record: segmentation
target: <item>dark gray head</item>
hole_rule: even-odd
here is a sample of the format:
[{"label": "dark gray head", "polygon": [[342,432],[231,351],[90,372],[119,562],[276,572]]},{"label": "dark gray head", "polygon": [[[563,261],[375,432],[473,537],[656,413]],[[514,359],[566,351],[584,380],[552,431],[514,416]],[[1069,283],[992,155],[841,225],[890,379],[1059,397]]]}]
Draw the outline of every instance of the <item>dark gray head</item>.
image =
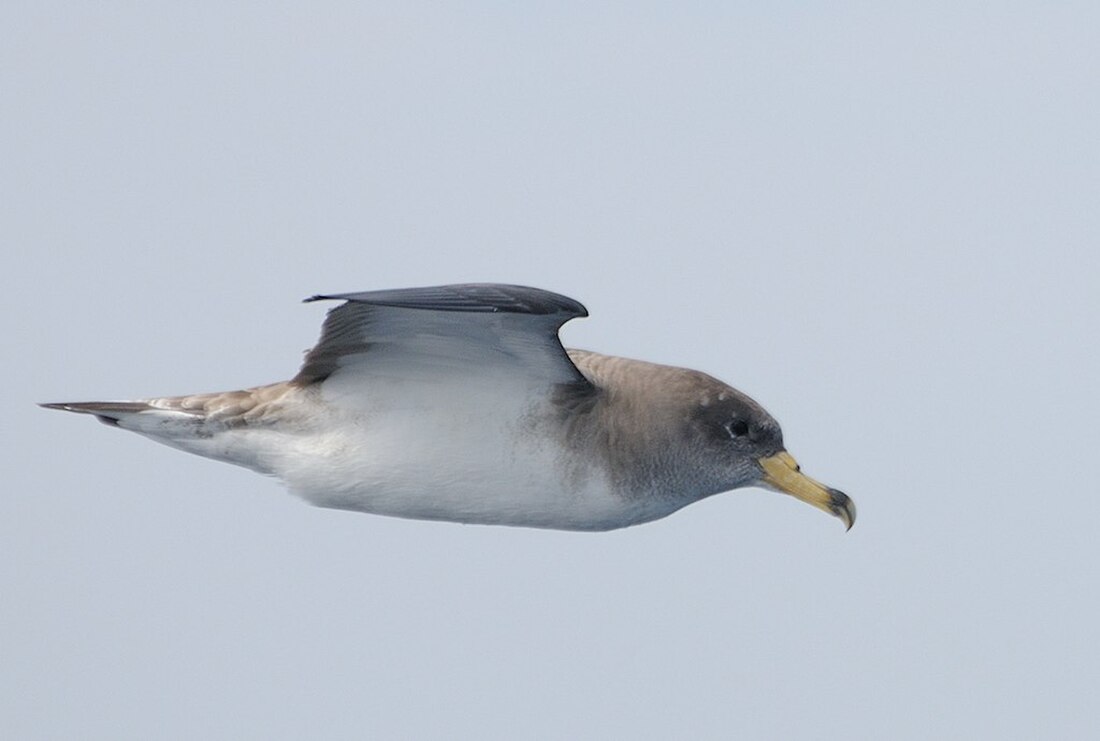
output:
[{"label": "dark gray head", "polygon": [[843,492],[825,486],[802,474],[798,465],[785,449],[782,431],[777,421],[755,401],[735,389],[715,379],[699,374],[696,393],[688,413],[689,435],[698,451],[695,462],[698,475],[717,492],[747,486],[759,485],[794,496],[844,520],[848,528],[855,522],[855,506]]},{"label": "dark gray head", "polygon": [[[748,486],[762,486],[791,495],[841,518],[850,528],[855,518],[855,506],[847,496],[802,474],[795,460],[786,452],[780,425],[764,408],[744,394],[703,372],[572,350],[569,357],[598,391],[594,396],[586,387],[578,394],[561,393],[559,400],[568,433],[577,447],[601,451],[624,488],[679,500],[679,507],[712,494]],[[589,413],[578,413],[578,404],[590,404]],[[587,420],[591,425],[578,424],[578,420]]]}]

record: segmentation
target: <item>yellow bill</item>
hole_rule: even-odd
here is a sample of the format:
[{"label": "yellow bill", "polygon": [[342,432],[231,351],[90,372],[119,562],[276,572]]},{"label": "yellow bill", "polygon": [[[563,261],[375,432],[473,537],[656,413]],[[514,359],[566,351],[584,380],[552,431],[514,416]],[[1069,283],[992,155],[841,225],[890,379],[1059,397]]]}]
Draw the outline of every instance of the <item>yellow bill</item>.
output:
[{"label": "yellow bill", "polygon": [[799,466],[793,457],[784,450],[774,455],[758,459],[764,471],[762,483],[777,491],[791,495],[799,499],[842,519],[849,530],[856,520],[856,509],[853,501],[843,492],[828,487],[801,473]]}]

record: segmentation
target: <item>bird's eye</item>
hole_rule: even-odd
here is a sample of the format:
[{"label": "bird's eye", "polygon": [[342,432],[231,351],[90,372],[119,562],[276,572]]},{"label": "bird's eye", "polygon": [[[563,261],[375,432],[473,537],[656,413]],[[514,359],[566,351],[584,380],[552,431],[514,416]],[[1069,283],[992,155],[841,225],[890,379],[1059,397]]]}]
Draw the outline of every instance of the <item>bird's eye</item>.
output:
[{"label": "bird's eye", "polygon": [[749,433],[749,425],[744,420],[734,420],[727,425],[727,429],[732,437],[741,437]]}]

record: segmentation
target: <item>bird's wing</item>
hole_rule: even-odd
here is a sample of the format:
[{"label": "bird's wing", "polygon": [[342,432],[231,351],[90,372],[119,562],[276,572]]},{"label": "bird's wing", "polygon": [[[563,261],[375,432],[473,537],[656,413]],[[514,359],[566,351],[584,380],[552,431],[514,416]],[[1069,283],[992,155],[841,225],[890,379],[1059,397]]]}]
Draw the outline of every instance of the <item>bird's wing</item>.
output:
[{"label": "bird's wing", "polygon": [[293,383],[301,386],[322,382],[335,375],[380,376],[409,379],[464,375],[489,378],[504,372],[512,380],[543,384],[564,383],[588,384],[567,355],[558,338],[559,327],[571,318],[588,316],[585,307],[573,299],[536,288],[495,284],[465,284],[315,296],[305,300],[342,300],[347,302],[329,311],[318,344],[309,351]]}]

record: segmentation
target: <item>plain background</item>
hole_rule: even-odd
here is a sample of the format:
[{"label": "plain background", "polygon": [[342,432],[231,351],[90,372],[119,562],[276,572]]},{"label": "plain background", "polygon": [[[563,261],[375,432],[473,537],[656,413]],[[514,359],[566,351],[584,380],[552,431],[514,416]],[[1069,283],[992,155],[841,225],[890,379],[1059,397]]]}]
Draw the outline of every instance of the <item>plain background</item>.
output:
[{"label": "plain background", "polygon": [[[0,514],[0,734],[6,738],[1087,738],[1098,730],[1097,473],[1100,138],[1100,14],[1093,3],[681,3],[655,4],[85,3],[7,2],[0,13],[3,408]],[[719,495],[654,524],[598,535],[404,521],[308,508],[267,479],[32,405],[36,402],[126,398],[234,388],[288,378],[316,336],[325,306],[296,303],[310,293],[498,280],[543,286],[583,300],[593,316],[564,328],[566,344],[703,369],[754,395],[784,424],[788,446],[808,473],[853,495],[861,515],[854,530],[790,498],[754,489]]]}]

